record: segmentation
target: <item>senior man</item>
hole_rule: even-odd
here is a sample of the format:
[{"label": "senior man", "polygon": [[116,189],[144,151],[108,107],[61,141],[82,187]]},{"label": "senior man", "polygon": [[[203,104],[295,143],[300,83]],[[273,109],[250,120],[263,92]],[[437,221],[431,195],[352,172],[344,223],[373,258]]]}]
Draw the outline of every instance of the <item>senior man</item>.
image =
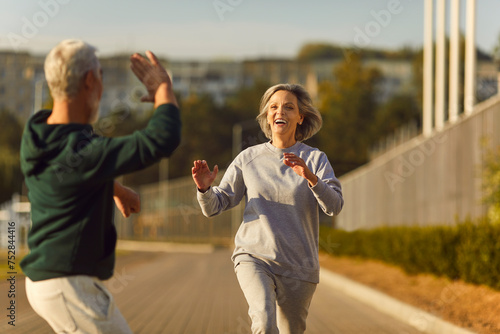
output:
[{"label": "senior man", "polygon": [[138,54],[131,55],[131,69],[147,89],[148,94],[142,100],[153,102],[156,110],[145,129],[124,137],[108,138],[94,135],[91,124],[97,120],[102,90],[102,73],[95,48],[80,40],[64,40],[47,55],[44,66],[45,74],[54,102],[53,110],[42,110],[33,115],[26,124],[21,143],[21,164],[31,204],[32,225],[28,237],[30,252],[20,263],[26,277],[26,291],[31,306],[58,333],[131,333],[129,326],[114,303],[113,298],[101,281],[112,277],[115,261],[116,232],[113,221],[113,198],[124,215],[138,211],[140,203],[135,193],[113,180],[118,176],[145,168],[172,154],[180,142],[180,116],[170,77],[152,52],[147,52],[147,59]]}]

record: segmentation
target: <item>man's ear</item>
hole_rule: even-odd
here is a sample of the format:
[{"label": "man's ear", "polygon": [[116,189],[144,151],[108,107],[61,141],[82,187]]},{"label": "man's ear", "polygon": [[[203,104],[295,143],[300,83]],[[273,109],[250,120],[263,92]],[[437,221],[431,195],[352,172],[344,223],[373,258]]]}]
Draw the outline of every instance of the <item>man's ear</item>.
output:
[{"label": "man's ear", "polygon": [[84,79],[84,81],[85,89],[92,89],[95,84],[96,80],[96,78],[93,71],[89,71],[85,74]]}]

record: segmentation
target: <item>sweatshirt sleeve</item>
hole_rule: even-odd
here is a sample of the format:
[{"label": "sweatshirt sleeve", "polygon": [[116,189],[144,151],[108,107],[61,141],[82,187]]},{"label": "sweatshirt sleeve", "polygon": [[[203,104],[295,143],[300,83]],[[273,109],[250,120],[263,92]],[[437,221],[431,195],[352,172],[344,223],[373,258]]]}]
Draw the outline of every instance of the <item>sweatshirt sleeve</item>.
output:
[{"label": "sweatshirt sleeve", "polygon": [[181,135],[181,123],[179,110],[174,104],[165,104],[159,106],[144,129],[137,131],[130,135],[116,138],[100,137],[95,138],[90,144],[92,146],[86,151],[90,152],[89,157],[83,160],[89,163],[85,169],[85,177],[89,179],[94,179],[97,174],[99,179],[112,178],[139,170],[158,162],[161,158],[170,156],[180,143]]},{"label": "sweatshirt sleeve", "polygon": [[206,217],[212,217],[232,208],[238,205],[246,193],[246,189],[243,178],[241,167],[237,164],[235,159],[227,169],[218,187],[211,187],[204,193],[197,191],[197,198],[203,213]]},{"label": "sweatshirt sleeve", "polygon": [[341,185],[339,181],[335,176],[334,171],[325,153],[321,153],[318,168],[315,174],[318,178],[318,181],[316,185],[310,188],[317,200],[319,205],[325,214],[330,215],[328,216],[338,215],[342,209],[344,202],[342,194]]}]

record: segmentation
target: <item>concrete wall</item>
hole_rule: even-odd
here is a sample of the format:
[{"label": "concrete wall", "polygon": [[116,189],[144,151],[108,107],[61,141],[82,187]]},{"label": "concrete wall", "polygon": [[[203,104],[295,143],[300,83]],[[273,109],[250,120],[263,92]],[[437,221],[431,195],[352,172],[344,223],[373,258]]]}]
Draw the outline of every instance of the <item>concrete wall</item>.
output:
[{"label": "concrete wall", "polygon": [[352,172],[340,178],[342,184],[345,203],[344,209],[336,220],[336,225],[344,230],[366,229],[381,226],[414,225],[450,225],[469,217],[473,218],[485,215],[487,208],[481,202],[482,196],[483,139],[488,138],[490,147],[500,145],[500,96],[498,95],[477,105],[472,115],[468,117],[463,116],[458,122],[446,125],[444,129],[428,138],[420,136],[391,150]]}]

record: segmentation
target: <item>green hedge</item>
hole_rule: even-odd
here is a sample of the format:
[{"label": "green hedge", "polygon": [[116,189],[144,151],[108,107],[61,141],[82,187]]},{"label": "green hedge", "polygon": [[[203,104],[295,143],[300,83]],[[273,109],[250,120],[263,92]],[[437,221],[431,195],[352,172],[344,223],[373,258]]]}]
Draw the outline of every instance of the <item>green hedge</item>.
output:
[{"label": "green hedge", "polygon": [[352,256],[379,260],[402,267],[407,272],[412,274],[421,273],[429,273],[454,279],[461,279],[468,282],[478,284],[484,284],[500,290],[500,226],[491,224],[485,219],[474,222],[468,221],[452,226],[413,227],[389,227],[348,232],[324,226],[320,227],[320,248],[333,255],[344,256]]}]

